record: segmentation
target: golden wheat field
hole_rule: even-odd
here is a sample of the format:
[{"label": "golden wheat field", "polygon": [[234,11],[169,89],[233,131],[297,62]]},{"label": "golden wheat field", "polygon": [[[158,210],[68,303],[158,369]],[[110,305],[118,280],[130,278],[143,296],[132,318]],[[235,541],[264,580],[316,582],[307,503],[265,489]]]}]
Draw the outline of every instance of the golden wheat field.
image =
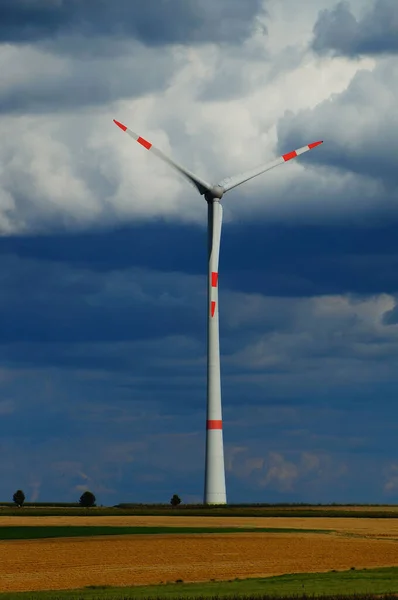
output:
[{"label": "golden wheat field", "polygon": [[0,541],[0,591],[19,591],[74,588],[92,585],[128,585],[172,582],[181,579],[185,581],[204,581],[212,579],[227,579],[268,576],[298,572],[313,572],[371,567],[398,566],[398,519],[354,518],[310,518],[234,517],[228,518],[206,517],[179,517],[121,516],[117,517],[1,517],[0,525],[76,525],[151,526],[282,527],[333,530],[331,534],[303,533],[255,533],[144,535],[128,535],[103,537]]}]

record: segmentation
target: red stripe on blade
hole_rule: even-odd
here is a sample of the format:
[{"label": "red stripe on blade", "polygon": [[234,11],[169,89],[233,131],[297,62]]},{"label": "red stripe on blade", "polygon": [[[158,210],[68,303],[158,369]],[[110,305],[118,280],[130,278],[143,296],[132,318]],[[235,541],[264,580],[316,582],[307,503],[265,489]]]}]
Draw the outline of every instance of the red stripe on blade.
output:
[{"label": "red stripe on blade", "polygon": [[222,430],[222,420],[207,420],[207,429],[210,430]]},{"label": "red stripe on blade", "polygon": [[145,148],[149,150],[152,146],[152,144],[143,138],[142,137],[138,137],[137,142],[144,146]]},{"label": "red stripe on blade", "polygon": [[312,149],[323,143],[323,141],[318,141],[313,143],[312,143],[307,146],[311,149]]},{"label": "red stripe on blade", "polygon": [[296,151],[292,151],[292,152],[286,154],[281,157],[286,161],[290,160],[296,157],[297,157],[297,155]]},{"label": "red stripe on blade", "polygon": [[121,123],[114,119],[115,120],[113,120],[116,125],[124,131],[128,130],[127,129],[127,127]]},{"label": "red stripe on blade", "polygon": [[211,316],[214,317],[216,305],[216,303],[217,302],[213,301],[211,303]]},{"label": "red stripe on blade", "polygon": [[218,273],[216,272],[212,272],[211,277],[211,283],[212,287],[217,287],[218,277]]}]

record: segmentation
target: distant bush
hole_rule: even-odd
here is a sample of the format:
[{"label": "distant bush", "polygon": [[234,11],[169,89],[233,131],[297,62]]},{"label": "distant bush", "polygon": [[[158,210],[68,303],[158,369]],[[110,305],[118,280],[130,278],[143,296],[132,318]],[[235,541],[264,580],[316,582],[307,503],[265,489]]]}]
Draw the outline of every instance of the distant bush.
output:
[{"label": "distant bush", "polygon": [[174,494],[171,499],[170,502],[170,503],[174,508],[181,504],[181,500],[177,494]]},{"label": "distant bush", "polygon": [[13,500],[15,504],[19,507],[22,507],[25,501],[25,495],[23,491],[21,490],[17,490],[13,495]]},{"label": "distant bush", "polygon": [[95,506],[96,499],[94,494],[93,493],[89,491],[85,491],[80,498],[79,502],[80,506],[85,507],[91,507]]}]

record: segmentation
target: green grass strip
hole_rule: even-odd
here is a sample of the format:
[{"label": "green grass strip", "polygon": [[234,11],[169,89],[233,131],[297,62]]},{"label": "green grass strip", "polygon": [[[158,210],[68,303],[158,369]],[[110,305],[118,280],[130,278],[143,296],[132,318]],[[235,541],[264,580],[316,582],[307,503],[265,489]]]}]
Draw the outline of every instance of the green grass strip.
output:
[{"label": "green grass strip", "polygon": [[152,527],[140,526],[132,527],[110,526],[22,526],[0,526],[0,540],[32,539],[70,537],[88,537],[97,536],[130,535],[181,534],[191,534],[250,533],[331,533],[330,530],[304,529],[284,528],[267,528],[209,527]]},{"label": "green grass strip", "polygon": [[80,590],[63,591],[11,593],[0,594],[0,600],[126,600],[163,599],[171,600],[184,599],[237,598],[249,600],[262,597],[291,599],[306,596],[326,596],[333,597],[337,600],[355,596],[359,600],[360,595],[369,597],[372,595],[398,592],[398,567],[388,568],[353,570],[338,572],[294,574],[268,578],[236,580],[229,582],[214,582],[191,584],[178,583],[153,586],[145,586],[114,588],[108,587],[91,587]]}]

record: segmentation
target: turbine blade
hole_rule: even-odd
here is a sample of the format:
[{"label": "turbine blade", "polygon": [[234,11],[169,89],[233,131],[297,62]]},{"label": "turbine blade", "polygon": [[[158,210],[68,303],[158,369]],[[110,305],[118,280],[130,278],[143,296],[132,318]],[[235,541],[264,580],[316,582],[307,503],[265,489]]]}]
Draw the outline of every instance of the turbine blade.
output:
[{"label": "turbine blade", "polygon": [[223,213],[222,203],[215,201],[209,209],[210,210],[209,223],[209,257],[212,275],[213,279],[217,275],[216,280],[218,277],[218,271],[220,248]]},{"label": "turbine blade", "polygon": [[318,146],[324,142],[322,141],[318,141],[281,156],[275,160],[265,165],[261,165],[241,174],[227,178],[220,182],[219,184],[224,190],[226,192],[265,172],[281,164],[283,164],[296,157]]},{"label": "turbine blade", "polygon": [[114,119],[114,122],[121,130],[125,132],[145,148],[150,151],[159,158],[175,169],[187,179],[202,195],[212,190],[212,186],[211,185],[170,158],[148,141],[140,136],[118,121]]}]

